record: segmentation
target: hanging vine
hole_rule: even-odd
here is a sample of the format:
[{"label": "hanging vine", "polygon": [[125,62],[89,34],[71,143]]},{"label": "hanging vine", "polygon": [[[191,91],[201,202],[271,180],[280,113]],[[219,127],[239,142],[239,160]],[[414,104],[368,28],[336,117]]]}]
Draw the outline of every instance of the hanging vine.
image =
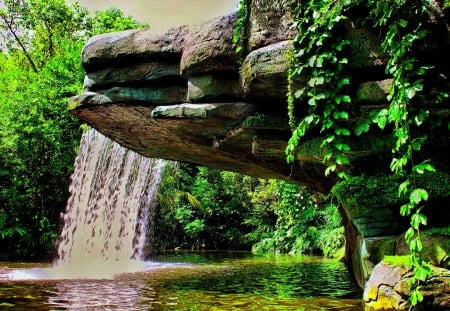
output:
[{"label": "hanging vine", "polygon": [[238,63],[242,64],[244,60],[246,52],[247,39],[246,27],[247,21],[249,17],[249,0],[239,0],[237,8],[236,17],[236,21],[233,29],[233,33],[232,42],[237,45],[235,50],[238,58]]},{"label": "hanging vine", "polygon": [[[429,115],[427,104],[444,102],[448,97],[448,93],[436,89],[431,92],[426,89],[424,78],[433,68],[422,64],[418,58],[418,47],[423,46],[431,33],[432,23],[442,16],[440,9],[432,1],[370,0],[365,2],[358,1],[311,0],[306,3],[296,5],[295,24],[299,34],[292,40],[294,48],[288,55],[290,66],[288,77],[288,113],[293,131],[286,150],[287,163],[294,163],[296,156],[296,150],[302,138],[315,129],[319,129],[323,139],[321,147],[327,150],[323,157],[323,162],[327,164],[325,175],[336,173],[341,179],[349,177],[345,167],[350,164],[347,154],[351,150],[347,140],[351,134],[348,121],[349,115],[348,110],[352,100],[348,88],[351,79],[346,72],[347,59],[344,53],[349,41],[339,35],[341,24],[347,20],[347,12],[358,6],[364,6],[373,20],[373,24],[385,33],[382,48],[387,57],[386,74],[392,77],[393,81],[388,97],[389,107],[379,110],[373,121],[381,129],[392,128],[395,141],[392,151],[394,155],[390,167],[392,174],[403,180],[398,190],[398,196],[409,196],[409,201],[400,208],[400,215],[410,217],[410,228],[406,231],[405,238],[410,250],[410,265],[415,273],[410,281],[411,294],[410,299],[412,306],[424,300],[419,288],[431,273],[430,265],[422,260],[420,256],[423,246],[420,234],[422,226],[427,225],[427,217],[423,212],[424,202],[428,200],[429,195],[426,189],[416,187],[416,175],[437,171],[429,160],[418,162],[417,152],[421,150],[428,138],[416,129],[423,125]],[[307,103],[309,107],[308,114],[297,123],[295,119],[295,108]],[[353,132],[358,136],[369,131],[370,123],[364,122],[357,125]],[[307,83],[295,90],[293,80],[299,77],[308,77]]]},{"label": "hanging vine", "polygon": [[[345,66],[348,62],[344,50],[350,41],[337,35],[334,31],[347,17],[343,14],[352,1],[311,0],[308,4],[299,5],[295,12],[296,25],[299,34],[293,39],[294,52],[289,56],[290,66],[288,77],[288,111],[291,124],[295,124],[295,103],[300,102],[306,102],[309,106],[309,113],[298,124],[294,129],[286,149],[287,163],[293,163],[295,159],[295,150],[302,138],[313,128],[319,127],[320,132],[324,137],[321,146],[327,150],[322,160],[328,165],[324,174],[326,175],[336,171],[339,178],[348,178],[349,176],[345,169],[350,163],[346,153],[351,149],[345,138],[350,137],[350,130],[346,124],[349,117],[348,109],[351,99],[347,88],[350,83],[350,78],[345,72]],[[292,81],[298,77],[308,77],[308,82],[295,91]]]}]

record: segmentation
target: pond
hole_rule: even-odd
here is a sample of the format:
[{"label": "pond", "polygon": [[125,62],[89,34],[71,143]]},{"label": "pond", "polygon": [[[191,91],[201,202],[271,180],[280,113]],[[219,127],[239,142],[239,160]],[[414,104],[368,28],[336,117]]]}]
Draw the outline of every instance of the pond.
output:
[{"label": "pond", "polygon": [[170,252],[151,258],[144,264],[141,272],[119,274],[110,279],[61,279],[39,280],[11,280],[12,276],[36,275],[36,271],[45,271],[51,264],[7,263],[0,263],[0,309],[5,310],[309,310],[343,310],[356,311],[362,310],[360,296],[346,267],[342,262],[315,257],[287,255],[255,255],[245,252]]}]

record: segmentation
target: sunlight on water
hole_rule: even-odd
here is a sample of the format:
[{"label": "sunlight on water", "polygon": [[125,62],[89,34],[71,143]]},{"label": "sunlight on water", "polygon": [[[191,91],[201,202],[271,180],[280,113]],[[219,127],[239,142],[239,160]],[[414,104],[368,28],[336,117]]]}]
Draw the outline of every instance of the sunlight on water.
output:
[{"label": "sunlight on water", "polygon": [[[239,310],[346,311],[362,311],[360,297],[346,267],[342,262],[315,257],[284,255],[275,255],[259,256],[243,252],[174,252],[153,257],[158,261],[144,263],[143,271],[135,273],[123,273],[115,275],[112,279],[68,279],[13,281],[3,279],[2,272],[20,269],[42,273],[46,266],[33,264],[0,263],[0,309],[7,307],[11,310],[189,310]],[[40,278],[49,278],[47,274]]]}]

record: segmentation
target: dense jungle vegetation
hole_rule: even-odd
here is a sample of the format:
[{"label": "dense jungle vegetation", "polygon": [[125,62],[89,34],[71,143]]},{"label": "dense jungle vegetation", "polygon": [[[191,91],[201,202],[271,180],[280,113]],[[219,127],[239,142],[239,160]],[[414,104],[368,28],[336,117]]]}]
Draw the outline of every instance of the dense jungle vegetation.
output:
[{"label": "dense jungle vegetation", "polygon": [[[0,259],[37,259],[53,257],[61,226],[61,214],[64,210],[68,194],[68,187],[81,132],[80,123],[67,113],[67,98],[81,93],[84,73],[80,58],[81,49],[89,37],[96,34],[147,26],[113,8],[92,14],[77,4],[70,4],[63,0],[1,0],[0,5],[0,242]],[[333,257],[343,246],[343,230],[337,209],[326,200],[297,185],[275,180],[260,180],[233,173],[217,171],[185,164],[167,167],[159,195],[160,201],[158,231],[159,248],[252,249],[261,252],[286,252],[322,254]]]},{"label": "dense jungle vegetation", "polygon": [[67,113],[67,98],[81,93],[84,74],[80,59],[81,49],[89,37],[95,34],[146,26],[125,15],[120,11],[114,8],[94,13],[90,13],[78,5],[70,5],[64,0],[28,0],[24,1],[6,0],[0,2],[0,211],[0,257],[42,258],[53,255],[61,224],[60,215],[64,210],[68,195],[68,186],[81,133],[79,122]]}]

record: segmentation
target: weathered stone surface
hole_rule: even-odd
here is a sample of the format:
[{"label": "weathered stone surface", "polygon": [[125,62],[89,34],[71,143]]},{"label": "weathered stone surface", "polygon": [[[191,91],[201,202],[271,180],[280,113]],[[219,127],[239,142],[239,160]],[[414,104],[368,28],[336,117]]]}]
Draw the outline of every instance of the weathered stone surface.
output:
[{"label": "weathered stone surface", "polygon": [[153,87],[115,87],[103,90],[99,90],[96,92],[109,98],[111,102],[120,102],[125,103],[140,102],[144,102],[155,105],[166,104],[181,103],[186,101],[187,91],[186,87],[173,86],[157,87]]},{"label": "weathered stone surface", "polygon": [[182,53],[185,37],[189,29],[185,26],[169,29],[165,34],[154,34],[151,29],[135,30],[129,30],[121,32],[109,33],[95,36],[88,41],[82,52],[82,56],[83,66],[88,70],[95,68],[103,68],[108,67],[112,64],[122,63],[126,64],[131,63],[135,63],[139,60],[145,60],[149,59],[156,60],[168,60],[179,59]]},{"label": "weathered stone surface", "polygon": [[[436,234],[430,234],[425,230],[421,232],[421,238],[423,245],[423,249],[421,253],[422,258],[436,266],[448,269],[450,269],[450,240],[448,236]],[[409,248],[406,243],[403,234],[397,237],[396,242],[396,246],[395,255],[405,255],[409,253]]]},{"label": "weathered stone surface", "polygon": [[242,66],[241,73],[241,82],[244,92],[245,98],[252,99],[265,99],[267,98],[281,100],[285,101],[285,97],[287,93],[287,81],[288,63],[286,57],[286,51],[292,47],[289,41],[282,41],[256,50],[248,54]]},{"label": "weathered stone surface", "polygon": [[88,82],[85,82],[85,87],[92,89],[99,88],[110,85],[116,85],[133,83],[137,84],[142,83],[147,83],[150,81],[157,81],[170,79],[175,80],[180,80],[179,71],[179,64],[175,63],[167,63],[162,61],[160,62],[146,62],[119,67],[110,67],[87,73],[86,77]]},{"label": "weathered stone surface", "polygon": [[[365,287],[363,298],[365,306],[364,310],[369,311],[382,310],[389,311],[387,310],[403,311],[410,310],[411,305],[408,299],[410,292],[408,284],[408,280],[411,276],[411,272],[403,266],[394,266],[393,265],[382,262],[375,266],[374,270]],[[420,306],[421,310],[448,310],[450,299],[450,270],[434,267],[432,269],[433,273],[421,288],[424,299]]]},{"label": "weathered stone surface", "polygon": [[255,0],[250,2],[249,30],[250,34],[248,42],[249,48],[250,51],[275,43],[293,38],[297,32],[292,28],[293,20],[293,14],[291,6],[294,1],[290,0],[286,1],[278,0]]},{"label": "weathered stone surface", "polygon": [[354,101],[358,103],[374,103],[378,104],[383,103],[387,101],[386,99],[392,84],[392,79],[386,79],[379,81],[371,81],[360,84],[356,92]]},{"label": "weathered stone surface", "polygon": [[186,38],[185,46],[181,61],[181,71],[183,75],[200,74],[211,72],[226,71],[238,71],[237,56],[235,52],[235,46],[232,42],[232,34],[235,21],[236,15],[233,13],[196,26],[192,26],[189,33]]},{"label": "weathered stone surface", "polygon": [[209,118],[215,118],[225,120],[231,119],[232,120],[240,119],[249,115],[253,110],[253,105],[246,103],[228,103],[192,104],[186,103],[181,105],[161,106],[155,107],[152,112],[152,117],[156,119],[165,118],[199,119],[198,118],[204,119]]},{"label": "weathered stone surface", "polygon": [[385,57],[382,51],[379,37],[366,28],[355,27],[352,23],[347,24],[346,35],[350,42],[350,51],[349,62],[350,66],[356,69],[363,70],[366,74],[374,67],[379,67],[385,64]]},{"label": "weathered stone surface", "polygon": [[242,99],[242,89],[237,75],[232,73],[227,74],[217,75],[208,74],[199,76],[190,76],[188,82],[188,101],[193,103],[198,102],[207,102],[214,101],[219,102]]},{"label": "weathered stone surface", "polygon": [[393,255],[395,252],[395,236],[384,236],[372,238],[364,238],[359,236],[355,239],[357,244],[351,255],[354,276],[359,286],[363,289],[372,272],[375,265],[381,261],[385,255]]},{"label": "weathered stone surface", "polygon": [[251,110],[249,104],[241,103],[194,105],[193,104],[158,107],[152,117],[153,107],[146,105],[115,103],[103,104],[95,103],[96,95],[103,100],[104,96],[90,94],[85,101],[71,111],[80,119],[87,122],[93,127],[101,129],[103,133],[125,146],[136,151],[141,154],[148,157],[190,162],[224,170],[236,171],[256,177],[275,178],[287,180],[305,180],[308,184],[312,183],[323,191],[328,185],[325,180],[316,180],[322,175],[317,172],[315,167],[309,168],[305,163],[305,169],[299,170],[291,170],[290,166],[284,164],[284,158],[277,158],[275,162],[265,158],[255,157],[252,153],[251,140],[248,145],[227,145],[230,132],[238,130],[235,126],[249,114]]}]

